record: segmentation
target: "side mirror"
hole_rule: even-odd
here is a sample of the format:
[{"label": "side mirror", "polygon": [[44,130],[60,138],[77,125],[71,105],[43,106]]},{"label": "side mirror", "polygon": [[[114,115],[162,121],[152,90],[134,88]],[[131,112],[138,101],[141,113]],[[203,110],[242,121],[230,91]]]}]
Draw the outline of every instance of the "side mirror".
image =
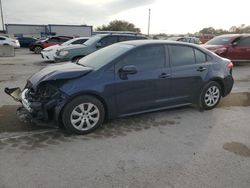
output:
[{"label": "side mirror", "polygon": [[102,46],[102,44],[100,42],[96,44],[97,49],[98,48],[101,48]]},{"label": "side mirror", "polygon": [[128,79],[127,75],[132,74],[136,74],[138,72],[136,66],[132,65],[127,65],[123,67],[119,70],[120,77],[121,79],[126,80]]}]

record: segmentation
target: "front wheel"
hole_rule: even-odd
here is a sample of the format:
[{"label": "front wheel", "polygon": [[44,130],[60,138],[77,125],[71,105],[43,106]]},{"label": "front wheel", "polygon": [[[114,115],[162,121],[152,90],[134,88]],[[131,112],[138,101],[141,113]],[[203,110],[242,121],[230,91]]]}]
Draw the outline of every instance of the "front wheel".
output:
[{"label": "front wheel", "polygon": [[206,110],[210,110],[216,107],[218,104],[221,98],[221,88],[220,84],[214,81],[210,81],[212,82],[207,83],[204,87],[201,93],[200,98],[200,106],[201,108]]},{"label": "front wheel", "polygon": [[62,116],[62,121],[66,128],[67,129],[72,132],[78,134],[86,134],[92,132],[96,129],[103,123],[105,115],[105,111],[103,105],[99,100],[94,97],[90,96],[81,96],[74,99],[66,105],[66,106],[63,111]]}]

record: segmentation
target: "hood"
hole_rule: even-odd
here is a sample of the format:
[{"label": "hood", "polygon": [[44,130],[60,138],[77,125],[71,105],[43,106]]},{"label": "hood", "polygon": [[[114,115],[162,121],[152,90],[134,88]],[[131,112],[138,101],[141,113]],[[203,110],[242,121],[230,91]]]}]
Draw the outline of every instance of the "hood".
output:
[{"label": "hood", "polygon": [[201,45],[201,46],[207,49],[212,50],[224,47],[224,45],[214,45],[205,44]]},{"label": "hood", "polygon": [[67,50],[78,49],[82,49],[80,48],[84,49],[88,47],[87,46],[82,44],[77,44],[73,45],[65,46],[60,47],[60,50]]},{"label": "hood", "polygon": [[36,73],[32,76],[30,77],[29,81],[34,89],[41,83],[45,81],[59,80],[72,79],[83,76],[92,71],[92,68],[79,65],[69,62],[65,62],[67,63],[61,63],[54,65],[52,65],[48,66]]}]

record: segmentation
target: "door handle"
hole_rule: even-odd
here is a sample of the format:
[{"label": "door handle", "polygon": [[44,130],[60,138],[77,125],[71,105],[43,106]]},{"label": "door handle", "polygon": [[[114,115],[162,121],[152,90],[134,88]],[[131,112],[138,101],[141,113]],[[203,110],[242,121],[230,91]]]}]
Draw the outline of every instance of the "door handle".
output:
[{"label": "door handle", "polygon": [[165,79],[163,78],[168,78],[172,75],[164,73],[163,73],[160,75],[159,74],[159,78]]},{"label": "door handle", "polygon": [[201,67],[198,68],[197,71],[202,72],[206,70],[207,68],[201,66]]}]

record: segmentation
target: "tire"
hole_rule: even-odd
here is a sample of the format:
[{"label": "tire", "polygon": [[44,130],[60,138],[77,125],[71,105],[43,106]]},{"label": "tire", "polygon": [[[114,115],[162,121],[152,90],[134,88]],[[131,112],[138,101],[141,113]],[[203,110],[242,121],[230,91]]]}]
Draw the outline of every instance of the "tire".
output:
[{"label": "tire", "polygon": [[220,101],[222,93],[222,92],[220,84],[214,81],[211,81],[204,86],[200,95],[200,108],[206,110],[210,110],[216,107]]},{"label": "tire", "polygon": [[67,130],[73,133],[80,134],[87,134],[92,132],[96,129],[101,126],[104,120],[105,114],[104,106],[103,105],[99,100],[94,97],[90,96],[79,96],[81,97],[77,97],[68,103],[65,107],[62,113],[62,121],[64,125]]},{"label": "tire", "polygon": [[9,44],[5,44],[7,43],[3,44],[5,46],[9,46]]},{"label": "tire", "polygon": [[43,49],[39,46],[36,46],[34,49],[34,53],[36,54],[40,54],[42,50]]}]

